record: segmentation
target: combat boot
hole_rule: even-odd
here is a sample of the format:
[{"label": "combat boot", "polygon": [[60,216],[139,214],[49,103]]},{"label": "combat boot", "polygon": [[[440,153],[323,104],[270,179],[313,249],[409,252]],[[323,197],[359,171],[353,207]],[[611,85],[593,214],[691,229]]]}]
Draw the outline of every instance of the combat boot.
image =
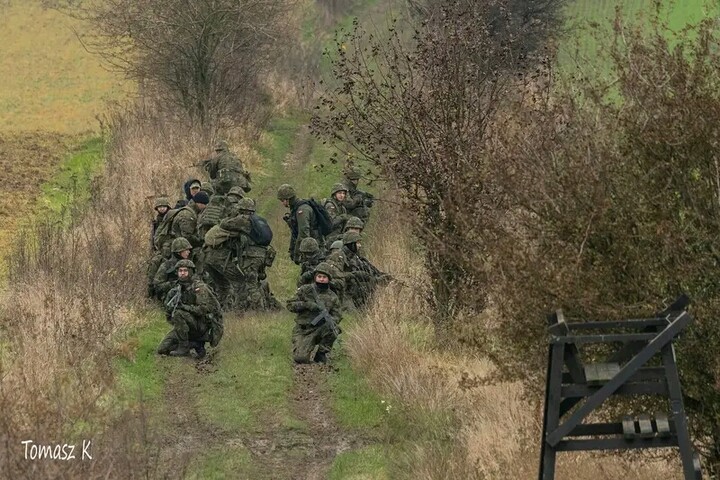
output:
[{"label": "combat boot", "polygon": [[198,358],[200,359],[204,358],[206,354],[206,350],[204,344],[206,342],[192,342],[192,347],[195,351],[197,355]]},{"label": "combat boot", "polygon": [[189,342],[185,341],[186,342],[180,342],[180,343],[177,349],[171,352],[170,351],[170,355],[175,357],[184,356],[189,356],[190,352]]}]

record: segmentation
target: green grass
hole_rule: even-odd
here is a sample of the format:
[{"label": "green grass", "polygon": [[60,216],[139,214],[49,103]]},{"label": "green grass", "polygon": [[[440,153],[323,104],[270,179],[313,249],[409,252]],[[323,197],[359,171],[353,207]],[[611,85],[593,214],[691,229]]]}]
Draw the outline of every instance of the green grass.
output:
[{"label": "green grass", "polygon": [[360,449],[341,453],[334,460],[329,476],[329,480],[363,480],[367,479],[378,480],[386,479],[390,478],[387,471],[388,460],[386,451],[379,445],[373,445]]},{"label": "green grass", "polygon": [[38,201],[41,213],[48,214],[53,218],[57,218],[67,221],[72,217],[72,213],[85,206],[90,198],[91,183],[95,175],[99,174],[104,161],[104,140],[100,137],[94,137],[85,141],[62,162],[57,172],[51,180],[41,186],[42,193]]},{"label": "green grass", "polygon": [[157,364],[156,348],[169,329],[163,314],[159,310],[152,313],[148,319],[149,323],[139,332],[127,332],[125,341],[137,339],[137,345],[133,358],[116,358],[115,365],[119,387],[117,391],[118,398],[126,402],[130,400],[142,400],[154,402],[160,399],[164,388],[164,377]]},{"label": "green grass", "polygon": [[244,446],[232,446],[218,449],[215,449],[203,454],[192,462],[192,466],[186,477],[189,480],[253,479],[258,477],[256,468],[253,464],[250,452]]},{"label": "green grass", "polygon": [[[625,19],[625,23],[646,25],[650,27],[650,17],[654,12],[654,0],[576,0],[570,2],[566,9],[567,25],[570,29],[570,33],[561,44],[560,53],[560,65],[562,70],[568,72],[575,70],[594,71],[594,75],[607,76],[611,74],[611,67],[603,52],[613,37],[612,26],[614,22],[616,5],[621,8]],[[665,21],[672,32],[678,32],[687,26],[695,23],[718,11],[718,4],[707,0],[664,0],[659,15],[660,20]]]},{"label": "green grass", "polygon": [[286,313],[279,315],[259,315],[251,320],[243,319],[241,325],[226,325],[227,338],[223,339],[223,345],[215,364],[217,368],[212,374],[200,376],[192,389],[198,410],[207,421],[220,429],[231,431],[260,430],[268,420],[278,422],[286,428],[295,429],[303,428],[302,424],[292,417],[289,404],[289,394],[293,384],[293,372],[289,356],[290,346],[291,315]]}]

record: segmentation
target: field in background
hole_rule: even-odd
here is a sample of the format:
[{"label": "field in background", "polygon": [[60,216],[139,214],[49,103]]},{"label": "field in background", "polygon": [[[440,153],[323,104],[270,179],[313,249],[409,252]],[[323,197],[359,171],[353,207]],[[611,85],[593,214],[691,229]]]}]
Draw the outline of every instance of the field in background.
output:
[{"label": "field in background", "polygon": [[39,0],[11,0],[0,4],[0,76],[3,80],[0,90],[0,132],[34,130],[74,134],[98,129],[98,122],[95,117],[103,111],[106,102],[124,98],[123,90],[124,84],[117,75],[103,68],[99,58],[84,49],[72,30],[82,28],[79,23],[54,10],[43,9]]},{"label": "field in background", "polygon": [[[569,34],[561,45],[560,56],[560,64],[563,70],[570,72],[575,69],[585,72],[593,67],[596,75],[607,75],[610,69],[606,64],[596,65],[593,60],[605,41],[598,42],[594,36],[599,33],[602,38],[607,38],[607,42],[612,41],[612,26],[614,22],[617,8],[621,9],[627,21],[636,21],[642,18],[647,19],[654,11],[655,0],[570,0],[566,9],[567,22],[566,26],[569,30]],[[705,0],[662,0],[660,18],[666,21],[671,30],[676,32],[681,30],[689,24],[696,23],[708,16],[710,11],[718,11],[717,2]]]}]

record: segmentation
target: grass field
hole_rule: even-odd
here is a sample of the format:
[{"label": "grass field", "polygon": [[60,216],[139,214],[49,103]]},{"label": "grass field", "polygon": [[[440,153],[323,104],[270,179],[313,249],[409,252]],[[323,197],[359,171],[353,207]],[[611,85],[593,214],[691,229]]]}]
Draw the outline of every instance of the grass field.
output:
[{"label": "grass field", "polygon": [[96,115],[103,113],[106,102],[123,98],[124,82],[115,74],[103,68],[99,58],[86,51],[76,37],[72,29],[83,29],[81,24],[57,11],[43,9],[40,0],[8,0],[0,3],[0,76],[2,83],[0,90],[0,131],[44,131],[75,134],[99,128]]}]

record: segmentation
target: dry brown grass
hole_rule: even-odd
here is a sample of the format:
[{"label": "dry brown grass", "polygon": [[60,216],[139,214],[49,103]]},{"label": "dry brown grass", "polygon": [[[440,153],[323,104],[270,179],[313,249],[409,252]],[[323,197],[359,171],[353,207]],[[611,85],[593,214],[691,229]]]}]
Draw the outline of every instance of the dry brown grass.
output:
[{"label": "dry brown grass", "polygon": [[[168,194],[175,199],[181,197],[183,180],[194,172],[187,167],[210,153],[206,142],[191,132],[173,127],[173,123],[146,108],[114,115],[112,140],[108,144],[105,170],[92,186],[92,203],[74,216],[70,227],[41,222],[21,238],[9,265],[9,283],[0,296],[0,432],[0,476],[4,478],[95,478],[122,468],[126,478],[147,477],[155,466],[147,424],[141,404],[119,418],[111,396],[114,378],[113,357],[126,347],[116,342],[118,333],[137,324],[145,307],[145,262],[148,256],[149,229],[145,228],[152,216],[152,197],[156,194]],[[102,459],[91,462],[28,462],[23,459],[22,440],[31,439],[40,443],[70,442],[89,437],[94,438],[95,450]]]},{"label": "dry brown grass", "polygon": [[[401,215],[387,210],[376,214],[386,224],[393,224],[395,235],[380,235],[370,231],[374,241],[369,254],[379,266],[407,283],[407,287],[391,286],[378,294],[374,304],[360,325],[348,333],[345,345],[354,366],[367,375],[373,385],[408,414],[408,423],[434,417],[440,421],[424,424],[436,431],[421,433],[399,462],[398,471],[407,471],[407,478],[420,479],[473,478],[480,479],[527,479],[536,477],[539,454],[539,441],[542,415],[537,403],[528,399],[519,383],[487,382],[494,369],[490,362],[456,345],[447,345],[441,348],[435,345],[433,328],[428,319],[424,294],[427,288],[427,274],[423,271],[421,253],[414,249]],[[662,459],[639,454],[611,457],[594,454],[564,454],[559,457],[558,479],[576,480],[681,478],[674,457],[671,464]],[[487,319],[475,319],[479,322],[491,321]]]}]

